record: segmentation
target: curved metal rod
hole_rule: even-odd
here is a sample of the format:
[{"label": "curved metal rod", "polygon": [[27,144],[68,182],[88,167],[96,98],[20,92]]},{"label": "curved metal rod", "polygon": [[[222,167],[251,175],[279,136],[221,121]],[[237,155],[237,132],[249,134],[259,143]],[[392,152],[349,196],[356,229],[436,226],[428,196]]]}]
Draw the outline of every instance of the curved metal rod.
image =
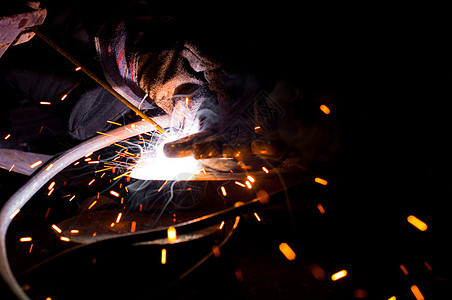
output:
[{"label": "curved metal rod", "polygon": [[[96,151],[111,144],[136,135],[157,129],[153,125],[146,121],[135,122],[133,126],[127,125],[108,132],[108,133],[94,137],[82,143],[59,156],[51,160],[46,164],[47,168],[43,167],[23,186],[9,198],[0,211],[0,274],[15,295],[20,299],[29,299],[16,280],[12,272],[8,261],[6,249],[6,235],[8,228],[14,217],[20,210],[44,184],[70,164],[88,153]],[[166,116],[156,117],[161,125],[170,123],[170,116]]]}]

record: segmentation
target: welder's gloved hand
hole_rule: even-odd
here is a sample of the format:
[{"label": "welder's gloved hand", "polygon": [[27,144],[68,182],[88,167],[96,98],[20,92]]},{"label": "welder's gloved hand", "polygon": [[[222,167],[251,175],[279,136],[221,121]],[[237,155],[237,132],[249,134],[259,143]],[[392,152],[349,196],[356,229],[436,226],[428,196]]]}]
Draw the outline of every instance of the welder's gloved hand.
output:
[{"label": "welder's gloved hand", "polygon": [[334,97],[329,94],[319,94],[311,96],[304,95],[296,88],[284,82],[278,82],[269,94],[253,89],[258,87],[253,80],[241,77],[245,84],[242,91],[249,93],[239,101],[233,101],[224,107],[224,101],[219,100],[220,104],[219,110],[220,118],[217,128],[204,131],[167,144],[164,149],[166,156],[177,157],[192,155],[198,159],[221,158],[234,158],[240,161],[249,157],[258,156],[267,159],[282,160],[290,156],[300,158],[305,165],[329,161],[337,150],[340,144],[340,140],[334,113],[325,114],[319,106],[334,107]]}]

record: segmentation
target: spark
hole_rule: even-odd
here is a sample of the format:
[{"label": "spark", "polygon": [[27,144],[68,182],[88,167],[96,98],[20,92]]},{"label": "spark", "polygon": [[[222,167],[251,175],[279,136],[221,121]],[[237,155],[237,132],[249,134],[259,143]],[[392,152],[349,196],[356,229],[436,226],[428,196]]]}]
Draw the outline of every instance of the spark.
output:
[{"label": "spark", "polygon": [[47,195],[49,196],[53,193],[54,189],[53,187],[52,190],[51,188]]},{"label": "spark", "polygon": [[9,217],[11,219],[13,219],[20,211],[20,209],[16,209]]},{"label": "spark", "polygon": [[51,227],[57,232],[60,233],[63,231],[56,225],[54,223]]},{"label": "spark", "polygon": [[79,232],[79,230],[75,229],[70,230],[70,233],[73,234],[78,234]]},{"label": "spark", "polygon": [[226,190],[224,186],[220,186],[222,187],[220,188],[222,193],[222,195],[226,197],[227,195],[227,194]]},{"label": "spark", "polygon": [[245,187],[245,184],[241,183],[242,182],[235,181],[234,183],[237,185],[242,186],[240,187]]},{"label": "spark", "polygon": [[422,221],[416,217],[412,215],[411,215],[407,217],[407,221],[415,227],[421,231],[423,231],[427,230],[428,227],[427,224]]},{"label": "spark", "polygon": [[55,182],[51,182],[49,186],[48,185],[48,190],[50,190],[55,186]]},{"label": "spark", "polygon": [[408,276],[409,272],[408,271],[403,264],[399,264],[401,265],[399,266],[402,271],[404,274],[404,275]]},{"label": "spark", "polygon": [[325,105],[323,103],[320,107],[320,110],[327,115],[330,114],[331,110]]},{"label": "spark", "polygon": [[73,164],[75,166],[76,166],[81,162],[78,161]]},{"label": "spark", "polygon": [[114,227],[115,226],[115,222],[112,222],[110,225],[110,227]]},{"label": "spark", "polygon": [[81,69],[81,67],[79,66],[75,68],[75,71],[80,71]]},{"label": "spark", "polygon": [[391,296],[393,297],[388,298],[388,300],[396,300],[396,296]]},{"label": "spark", "polygon": [[122,213],[120,212],[117,217],[115,222],[118,223],[119,223],[122,216]]},{"label": "spark", "polygon": [[48,171],[53,167],[53,164],[49,164],[45,170]]},{"label": "spark", "polygon": [[161,264],[166,264],[167,258],[167,251],[164,247],[161,251]]},{"label": "spark", "polygon": [[124,176],[128,176],[132,171],[128,171],[114,178],[113,179],[114,181]]},{"label": "spark", "polygon": [[131,232],[135,232],[136,228],[136,222],[134,221],[132,221],[131,226]]},{"label": "spark", "polygon": [[91,158],[85,158],[84,162],[85,160],[85,162],[89,162],[93,159]]},{"label": "spark", "polygon": [[213,245],[212,247],[212,251],[215,257],[217,257],[217,258],[221,256],[221,253],[219,247],[217,245]]},{"label": "spark", "polygon": [[424,297],[419,289],[416,285],[412,285],[411,288],[411,290],[413,294],[417,300],[423,300],[424,298]]},{"label": "spark", "polygon": [[9,172],[11,172],[15,166],[14,164],[10,167]]},{"label": "spark", "polygon": [[88,208],[88,210],[92,208],[97,202],[97,200],[94,200],[90,205]]},{"label": "spark", "polygon": [[264,166],[263,165],[262,169],[264,172],[268,174],[269,172],[269,170]]},{"label": "spark", "polygon": [[88,184],[88,186],[92,185],[95,181],[95,179],[92,179]]},{"label": "spark", "polygon": [[347,272],[346,270],[342,270],[340,271],[335,273],[331,276],[331,280],[335,281],[345,277],[347,276]]},{"label": "spark", "polygon": [[295,253],[290,247],[287,243],[282,243],[279,245],[279,249],[288,260],[292,261],[296,258],[296,254]]},{"label": "spark", "polygon": [[256,130],[258,130],[262,127],[260,126],[255,126],[254,129]]},{"label": "spark", "polygon": [[321,178],[317,177],[315,178],[315,182],[320,184],[323,185],[327,185],[328,183],[327,181]]},{"label": "spark", "polygon": [[424,264],[429,271],[432,271],[432,267],[430,265],[426,260],[424,263]]},{"label": "spark", "polygon": [[98,161],[88,161],[88,164],[97,164],[100,162]]},{"label": "spark", "polygon": [[22,237],[21,239],[20,237],[20,242],[28,242],[32,241],[32,238],[30,237]]},{"label": "spark", "polygon": [[4,140],[7,140],[11,135],[12,134],[7,134],[4,138]]},{"label": "spark", "polygon": [[225,221],[222,221],[219,227],[219,230],[222,230],[225,224]]},{"label": "spark", "polygon": [[254,211],[254,215],[259,222],[261,221],[261,219],[257,213],[255,212]]},{"label": "spark", "polygon": [[105,133],[97,131],[96,132],[97,134],[106,135],[106,136],[115,137],[115,136]]},{"label": "spark", "polygon": [[251,183],[247,180],[246,182],[245,180],[245,183],[248,189],[252,189],[252,187]]},{"label": "spark", "polygon": [[65,242],[69,242],[71,240],[67,237],[62,236],[61,238],[60,236],[60,240]]},{"label": "spark", "polygon": [[29,253],[31,253],[33,246],[33,242],[30,246],[29,251]]},{"label": "spark", "polygon": [[51,105],[51,102],[43,101],[41,101],[40,104],[43,105]]},{"label": "spark", "polygon": [[93,154],[93,152],[90,152],[86,154],[85,157],[86,158],[87,158]]},{"label": "spark", "polygon": [[110,194],[116,197],[119,197],[120,196],[118,192],[112,190],[111,189]]},{"label": "spark", "polygon": [[61,98],[61,101],[63,101],[67,98],[68,94],[64,94]]},{"label": "spark", "polygon": [[[107,119],[107,123],[114,124],[114,125],[123,126],[119,123],[115,122],[108,120]],[[117,145],[116,142],[115,145]]]},{"label": "spark", "polygon": [[32,169],[40,165],[41,163],[42,165],[42,161],[40,160],[38,161],[37,161],[34,163],[30,165],[31,170]]},{"label": "spark", "polygon": [[189,102],[189,98],[187,97],[186,96],[185,101],[186,106],[188,106]]},{"label": "spark", "polygon": [[321,214],[325,214],[325,210],[321,204],[317,204],[317,207],[319,211]]},{"label": "spark", "polygon": [[251,176],[247,176],[247,178],[250,182],[254,183],[255,181],[255,179]]},{"label": "spark", "polygon": [[74,194],[69,200],[70,203],[76,196]]},{"label": "spark", "polygon": [[169,243],[173,243],[177,238],[177,233],[175,228],[173,227],[169,227],[167,230],[167,234]]}]

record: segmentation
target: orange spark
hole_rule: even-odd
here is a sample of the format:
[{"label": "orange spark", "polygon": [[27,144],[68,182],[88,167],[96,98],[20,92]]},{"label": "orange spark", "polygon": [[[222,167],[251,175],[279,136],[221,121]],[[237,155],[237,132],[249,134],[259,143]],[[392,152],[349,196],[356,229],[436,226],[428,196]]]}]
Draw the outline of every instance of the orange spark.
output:
[{"label": "orange spark", "polygon": [[81,67],[79,66],[75,68],[75,71],[80,71],[81,69]]},{"label": "orange spark", "polygon": [[64,101],[67,97],[69,95],[65,94],[61,97],[61,101]]},{"label": "orange spark", "polygon": [[51,102],[43,101],[41,101],[40,104],[43,105],[51,105]]},{"label": "orange spark", "polygon": [[226,190],[224,186],[220,186],[222,187],[220,188],[222,193],[222,195],[226,197],[227,195],[227,194]]},{"label": "orange spark", "polygon": [[57,232],[60,233],[63,231],[56,225],[54,223],[51,227]]},{"label": "orange spark", "polygon": [[424,297],[419,289],[416,285],[412,285],[411,288],[411,290],[413,294],[417,300],[424,300]]},{"label": "orange spark", "polygon": [[163,248],[161,251],[161,264],[166,264],[167,258],[167,253],[166,249]]},{"label": "orange spark", "polygon": [[167,230],[168,241],[171,243],[173,243],[177,238],[177,233],[175,228],[173,227],[169,227]]},{"label": "orange spark", "polygon": [[20,242],[28,242],[32,241],[32,238],[30,237],[22,237],[21,239],[20,237]]},{"label": "orange spark", "polygon": [[331,111],[326,105],[322,104],[320,107],[320,110],[324,113],[328,115],[328,113],[329,115]]},{"label": "orange spark", "polygon": [[157,192],[160,192],[165,185],[167,184],[168,180],[166,180],[158,190]]},{"label": "orange spark", "polygon": [[54,189],[53,187],[48,193],[47,195],[49,196],[53,193]]},{"label": "orange spark", "polygon": [[41,163],[42,165],[42,161],[40,160],[30,165],[31,170],[32,169],[40,165]]},{"label": "orange spark", "polygon": [[122,216],[122,213],[120,212],[117,217],[116,219],[116,223],[119,223]]},{"label": "orange spark", "polygon": [[115,226],[115,222],[112,222],[110,225],[110,227],[114,227]]},{"label": "orange spark", "polygon": [[119,197],[120,196],[118,192],[112,190],[111,189],[110,194],[116,197]]},{"label": "orange spark", "polygon": [[16,166],[14,164],[10,167],[9,172],[13,171],[11,170]]},{"label": "orange spark", "polygon": [[279,249],[287,259],[291,261],[295,259],[296,258],[296,254],[295,253],[290,247],[287,243],[282,243],[279,245]]},{"label": "orange spark", "polygon": [[259,222],[261,221],[261,220],[259,216],[255,211],[254,214],[254,215]]},{"label": "orange spark", "polygon": [[108,123],[116,125],[121,126],[121,124],[119,123],[108,120],[107,119],[107,123]]},{"label": "orange spark", "polygon": [[186,96],[185,101],[186,106],[188,106],[189,102],[189,98],[187,97]]},{"label": "orange spark", "polygon": [[429,271],[432,271],[432,267],[430,265],[426,260],[424,263],[424,264]]},{"label": "orange spark", "polygon": [[7,134],[4,138],[4,140],[7,140],[11,135],[12,134]]},{"label": "orange spark", "polygon": [[325,180],[318,177],[316,177],[315,180],[315,182],[320,184],[323,185],[327,185],[328,182]]},{"label": "orange spark", "polygon": [[136,228],[136,222],[134,221],[132,221],[131,226],[131,232],[135,232]]},{"label": "orange spark", "polygon": [[263,165],[262,169],[264,172],[268,174],[269,172],[269,170],[264,166]]},{"label": "orange spark", "polygon": [[335,281],[345,277],[346,275],[347,277],[347,271],[345,270],[341,270],[341,271],[334,273],[331,277],[332,280]]},{"label": "orange spark", "polygon": [[71,240],[67,237],[62,236],[61,238],[60,236],[60,240],[65,242],[69,242]]},{"label": "orange spark", "polygon": [[55,182],[51,182],[49,186],[48,185],[48,190],[50,190],[55,186]]},{"label": "orange spark", "polygon": [[397,297],[393,296],[389,298],[387,299],[389,300],[396,300],[396,298]]},{"label": "orange spark", "polygon": [[255,181],[255,179],[251,176],[247,176],[247,178],[250,182],[254,183]]},{"label": "orange spark", "polygon": [[399,264],[401,265],[399,266],[402,271],[404,274],[404,275],[408,276],[409,272],[408,271],[403,264]]},{"label": "orange spark", "polygon": [[94,200],[93,203],[89,204],[91,205],[87,207],[89,208],[87,209],[91,209],[95,204],[96,206],[97,200]]},{"label": "orange spark", "polygon": [[53,164],[49,164],[45,170],[48,171],[53,167]]},{"label": "orange spark", "polygon": [[20,209],[16,209],[9,217],[11,219],[13,219],[20,211]]},{"label": "orange spark", "polygon": [[319,211],[321,214],[325,214],[325,210],[321,204],[318,204],[317,207]]},{"label": "orange spark", "polygon": [[92,179],[88,184],[89,186],[95,182],[95,179]]},{"label": "orange spark", "polygon": [[234,183],[237,185],[242,186],[240,187],[245,187],[245,184],[241,183],[242,182],[235,181]]},{"label": "orange spark", "polygon": [[247,180],[245,183],[247,187],[247,188],[252,189],[252,187],[251,183]]},{"label": "orange spark", "polygon": [[421,231],[423,231],[427,230],[428,227],[427,224],[422,221],[416,217],[412,215],[410,215],[409,217],[408,215],[407,221]]},{"label": "orange spark", "polygon": [[75,229],[70,230],[70,233],[73,234],[78,234],[79,232],[79,230]]},{"label": "orange spark", "polygon": [[219,227],[219,230],[222,230],[225,224],[225,221],[222,221]]},{"label": "orange spark", "polygon": [[212,251],[215,257],[217,257],[217,258],[221,256],[221,253],[219,247],[217,245],[213,245],[212,247]]},{"label": "orange spark", "polygon": [[76,196],[74,194],[69,200],[70,203]]}]

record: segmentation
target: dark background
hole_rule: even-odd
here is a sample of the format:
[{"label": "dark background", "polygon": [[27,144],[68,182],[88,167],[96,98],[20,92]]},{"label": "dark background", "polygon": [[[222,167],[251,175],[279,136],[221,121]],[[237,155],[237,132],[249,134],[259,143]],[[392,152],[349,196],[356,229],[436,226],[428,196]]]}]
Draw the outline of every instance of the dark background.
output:
[{"label": "dark background", "polygon": [[[186,32],[196,31],[199,36],[215,30],[212,40],[235,67],[254,72],[270,82],[276,78],[285,78],[300,85],[306,93],[331,92],[338,99],[332,109],[341,133],[342,145],[335,159],[319,169],[330,184],[326,187],[304,184],[289,190],[297,226],[291,223],[281,194],[273,199],[280,204],[264,208],[262,224],[246,219],[218,259],[211,259],[184,281],[158,296],[190,299],[203,296],[252,299],[300,298],[311,299],[348,299],[362,295],[355,290],[366,290],[368,299],[387,299],[395,294],[398,299],[414,299],[408,288],[416,283],[427,298],[439,298],[451,288],[450,275],[448,204],[451,190],[449,138],[450,96],[445,92],[447,71],[445,21],[440,7],[365,5],[359,6],[291,4],[284,2],[254,3],[218,2],[214,8],[211,2],[155,2],[147,6],[150,13],[158,15],[172,15],[187,21]],[[12,138],[1,142],[0,146],[55,155],[77,144],[65,131],[72,106],[83,91],[93,86],[89,79],[72,71],[73,67],[35,36],[29,43],[10,48],[0,60],[2,103],[0,130],[2,136],[12,132]],[[117,12],[136,14],[137,8],[124,9],[121,2],[43,1],[48,10],[46,29],[58,43],[100,75],[91,36],[97,27]],[[7,200],[28,178],[2,170],[0,174],[1,203]],[[63,102],[47,108],[38,103],[47,96],[56,99],[77,82],[82,82]],[[286,261],[277,248],[281,241],[289,243],[298,255],[295,262]],[[411,213],[430,225],[426,232],[420,232],[405,221]],[[318,264],[328,276],[326,281],[317,281],[309,271],[312,264]],[[336,284],[327,279],[333,272],[346,268],[350,275]],[[315,208],[321,202],[328,213],[321,216]],[[237,268],[243,271],[243,281],[239,282],[234,275]],[[409,277],[402,274],[399,264],[404,264],[410,272]],[[431,273],[424,267],[425,260],[433,267]],[[0,292],[5,295],[9,292],[3,285]]]}]

